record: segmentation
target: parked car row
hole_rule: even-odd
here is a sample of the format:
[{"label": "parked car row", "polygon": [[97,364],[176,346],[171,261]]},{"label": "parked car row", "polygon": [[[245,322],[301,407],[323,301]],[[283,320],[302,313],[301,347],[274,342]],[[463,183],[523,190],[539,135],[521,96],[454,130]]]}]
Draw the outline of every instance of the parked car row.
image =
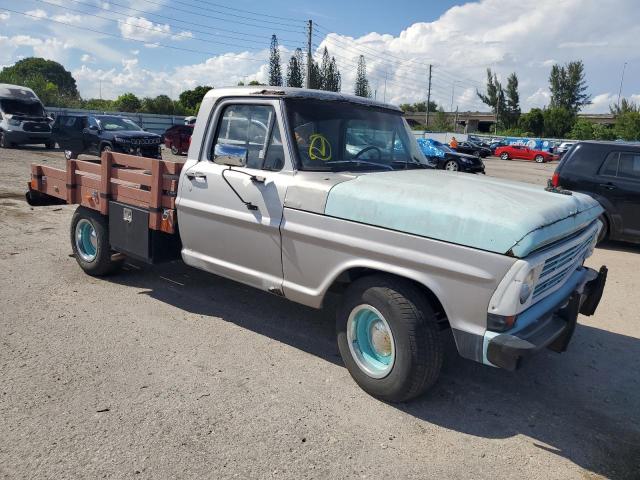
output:
[{"label": "parked car row", "polygon": [[501,146],[496,149],[494,154],[503,160],[518,159],[534,161],[537,163],[543,163],[559,159],[558,156],[543,150],[532,149],[528,147],[520,145],[509,145],[507,146]]},{"label": "parked car row", "polygon": [[438,141],[433,139],[418,139],[418,144],[425,155],[430,165],[434,168],[451,171],[459,171],[471,173],[485,173],[485,165],[479,156],[470,155],[461,153]]}]

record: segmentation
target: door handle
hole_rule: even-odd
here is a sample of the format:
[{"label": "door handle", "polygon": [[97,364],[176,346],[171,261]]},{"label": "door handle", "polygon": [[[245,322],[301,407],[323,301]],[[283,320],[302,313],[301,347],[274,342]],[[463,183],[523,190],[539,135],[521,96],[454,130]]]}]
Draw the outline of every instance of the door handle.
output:
[{"label": "door handle", "polygon": [[614,190],[617,188],[614,184],[610,183],[606,183],[604,184],[600,184],[599,186],[605,189],[610,190]]},{"label": "door handle", "polygon": [[201,172],[187,172],[186,174],[187,178],[191,180],[198,179],[206,179],[206,174],[205,174]]}]

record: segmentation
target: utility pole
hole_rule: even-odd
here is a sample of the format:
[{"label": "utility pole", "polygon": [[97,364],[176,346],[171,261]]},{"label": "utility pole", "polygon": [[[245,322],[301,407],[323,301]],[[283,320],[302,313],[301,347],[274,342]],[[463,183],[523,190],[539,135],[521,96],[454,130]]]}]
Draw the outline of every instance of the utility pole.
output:
[{"label": "utility pole", "polygon": [[621,92],[622,92],[624,76],[626,68],[627,62],[624,62],[621,78],[618,96],[617,103],[618,111],[619,113],[620,108]]},{"label": "utility pole", "polygon": [[456,106],[455,116],[454,123],[454,132],[457,133],[458,117],[458,106]]},{"label": "utility pole", "polygon": [[312,20],[308,20],[308,24],[307,53],[307,63],[305,85],[307,89],[312,88],[310,83],[311,79],[312,63],[313,59],[312,58],[312,39],[313,25]]},{"label": "utility pole", "polygon": [[427,130],[429,125],[430,109],[430,98],[431,94],[432,72],[432,66],[433,65],[429,64],[429,68],[428,87],[428,92],[426,110],[426,128]]},{"label": "utility pole", "polygon": [[496,120],[495,124],[494,135],[497,135],[498,124],[499,118],[500,96],[500,93],[498,91],[498,94],[496,96],[497,100],[496,107]]},{"label": "utility pole", "polygon": [[387,70],[385,70],[384,88],[383,98],[383,102],[387,103],[386,102],[386,93],[387,75]]}]

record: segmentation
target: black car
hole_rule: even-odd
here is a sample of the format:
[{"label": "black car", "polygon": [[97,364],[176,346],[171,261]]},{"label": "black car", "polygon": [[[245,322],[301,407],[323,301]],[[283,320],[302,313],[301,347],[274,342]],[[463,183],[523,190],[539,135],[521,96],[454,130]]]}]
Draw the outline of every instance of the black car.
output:
[{"label": "black car", "polygon": [[430,139],[419,139],[418,144],[425,155],[429,163],[433,168],[454,171],[458,171],[472,173],[485,173],[485,166],[483,162],[479,157],[456,152],[448,146],[436,140]]},{"label": "black car", "polygon": [[130,119],[124,117],[111,115],[58,115],[51,130],[53,139],[65,153],[67,159],[76,158],[80,154],[87,154],[100,155],[105,151],[113,151],[153,158],[161,158],[161,152],[162,136],[145,131]]},{"label": "black car", "polygon": [[491,150],[476,143],[468,140],[457,143],[458,145],[455,150],[460,153],[470,154],[479,157],[484,158],[492,154]]},{"label": "black car", "polygon": [[605,225],[599,240],[610,239],[640,243],[640,144],[629,144],[618,142],[580,142],[571,147],[563,157],[555,172],[551,183],[553,187],[586,193],[599,201],[605,210],[601,219]]}]

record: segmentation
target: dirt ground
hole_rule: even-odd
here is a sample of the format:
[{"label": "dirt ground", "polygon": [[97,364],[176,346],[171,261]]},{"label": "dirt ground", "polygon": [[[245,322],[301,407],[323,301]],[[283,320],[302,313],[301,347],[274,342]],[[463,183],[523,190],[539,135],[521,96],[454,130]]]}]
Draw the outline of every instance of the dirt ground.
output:
[{"label": "dirt ground", "polygon": [[[450,341],[443,374],[436,386],[417,401],[398,405],[382,404],[359,389],[342,366],[333,335],[333,312],[312,310],[212,275],[193,270],[178,262],[152,267],[131,264],[122,273],[107,279],[94,279],[82,273],[71,254],[68,228],[74,206],[29,208],[23,197],[31,162],[62,165],[62,153],[33,149],[0,151],[0,476],[4,478],[392,478],[522,478],[545,479],[640,478],[640,247],[622,244],[606,244],[587,263],[595,268],[605,263],[611,271],[603,299],[595,317],[581,317],[568,353],[543,352],[514,374],[460,359]],[[544,184],[555,166],[488,159],[487,170],[490,175]]]}]

